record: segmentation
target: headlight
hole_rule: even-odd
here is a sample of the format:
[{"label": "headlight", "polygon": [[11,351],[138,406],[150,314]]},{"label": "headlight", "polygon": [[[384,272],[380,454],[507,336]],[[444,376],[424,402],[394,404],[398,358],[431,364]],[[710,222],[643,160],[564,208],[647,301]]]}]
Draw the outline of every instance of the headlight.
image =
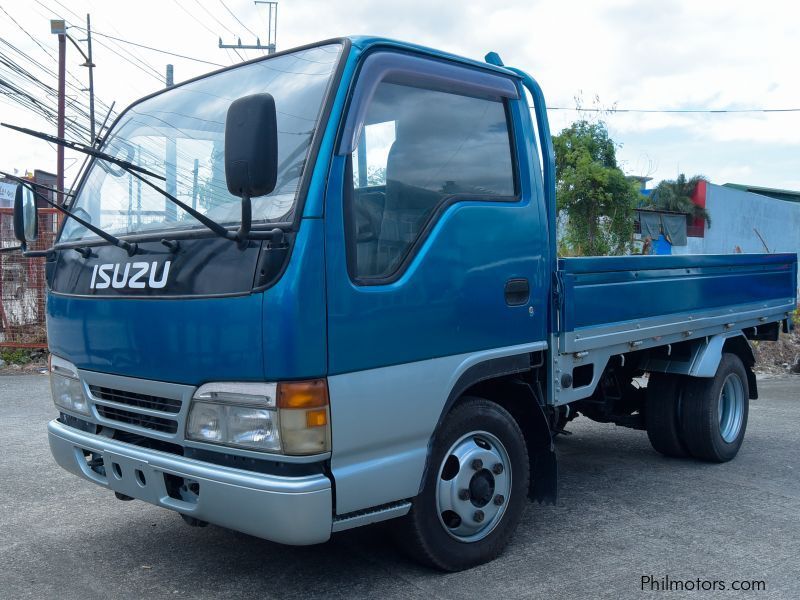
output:
[{"label": "headlight", "polygon": [[55,356],[51,356],[50,363],[50,381],[53,400],[55,405],[68,411],[75,412],[86,415],[90,415],[88,403],[83,391],[83,387],[78,378],[77,368],[70,362]]},{"label": "headlight", "polygon": [[186,437],[191,440],[242,448],[294,455],[315,454],[330,451],[330,436],[327,385],[323,379],[308,382],[272,383],[212,383],[201,386],[194,395],[187,422]]}]

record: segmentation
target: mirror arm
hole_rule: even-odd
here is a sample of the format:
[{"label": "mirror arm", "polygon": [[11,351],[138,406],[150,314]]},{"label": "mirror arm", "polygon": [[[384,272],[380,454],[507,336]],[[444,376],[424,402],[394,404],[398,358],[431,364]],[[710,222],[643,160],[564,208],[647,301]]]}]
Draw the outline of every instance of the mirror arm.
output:
[{"label": "mirror arm", "polygon": [[249,239],[258,240],[269,240],[273,243],[279,245],[284,244],[285,234],[284,230],[276,227],[268,231],[254,231],[249,234]]},{"label": "mirror arm", "polygon": [[236,236],[240,248],[246,247],[251,228],[252,220],[252,208],[250,196],[246,191],[242,191],[241,202],[241,224]]},{"label": "mirror arm", "polygon": [[23,256],[27,258],[33,258],[42,257],[49,258],[55,254],[55,250],[51,248],[46,250],[30,250],[32,251],[24,250],[22,253]]}]

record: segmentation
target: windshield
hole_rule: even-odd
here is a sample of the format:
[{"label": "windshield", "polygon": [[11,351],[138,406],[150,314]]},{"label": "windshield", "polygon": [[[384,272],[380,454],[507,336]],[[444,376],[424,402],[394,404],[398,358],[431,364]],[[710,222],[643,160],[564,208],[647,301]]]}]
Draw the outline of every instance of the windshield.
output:
[{"label": "windshield", "polygon": [[[116,124],[102,150],[165,177],[166,182],[150,178],[155,184],[218,223],[234,225],[241,220],[241,200],[227,192],[224,168],[224,126],[228,107],[234,100],[254,93],[269,92],[275,99],[278,131],[278,175],[276,188],[270,194],[252,199],[253,223],[291,221],[301,179],[328,85],[340,55],[341,45],[333,44],[310,48],[248,64],[185,84],[136,104],[125,112]],[[118,167],[98,159],[93,163],[72,209],[80,217],[114,235],[121,235],[203,227],[197,220],[160,194]],[[73,241],[95,236],[74,220],[67,220],[60,241]]]}]

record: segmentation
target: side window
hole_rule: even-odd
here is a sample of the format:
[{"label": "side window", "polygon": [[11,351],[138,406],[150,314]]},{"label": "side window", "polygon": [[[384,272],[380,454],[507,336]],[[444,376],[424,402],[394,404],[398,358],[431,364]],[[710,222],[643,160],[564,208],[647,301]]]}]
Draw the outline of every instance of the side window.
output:
[{"label": "side window", "polygon": [[386,170],[389,152],[395,140],[395,120],[381,123],[373,123],[365,126],[361,136],[359,146],[353,157],[354,186],[359,189],[370,187],[386,185]]},{"label": "side window", "polygon": [[445,201],[454,197],[493,199],[514,197],[515,191],[509,127],[503,102],[382,81],[377,88],[367,112],[359,143],[352,157],[353,187],[348,217],[351,221],[349,247],[355,252],[351,259],[357,278],[381,278],[392,274],[399,266],[436,208]]}]

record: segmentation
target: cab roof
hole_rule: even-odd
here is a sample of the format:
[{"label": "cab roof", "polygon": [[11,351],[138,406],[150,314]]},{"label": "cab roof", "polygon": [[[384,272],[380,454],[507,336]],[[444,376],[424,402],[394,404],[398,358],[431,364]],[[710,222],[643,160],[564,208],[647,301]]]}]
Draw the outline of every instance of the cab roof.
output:
[{"label": "cab roof", "polygon": [[499,73],[519,79],[519,75],[508,69],[485,62],[457,55],[425,46],[384,37],[363,35],[348,36],[353,47],[362,52],[366,51],[375,47],[388,47],[396,49],[405,49],[433,57],[452,61],[478,68]]}]

